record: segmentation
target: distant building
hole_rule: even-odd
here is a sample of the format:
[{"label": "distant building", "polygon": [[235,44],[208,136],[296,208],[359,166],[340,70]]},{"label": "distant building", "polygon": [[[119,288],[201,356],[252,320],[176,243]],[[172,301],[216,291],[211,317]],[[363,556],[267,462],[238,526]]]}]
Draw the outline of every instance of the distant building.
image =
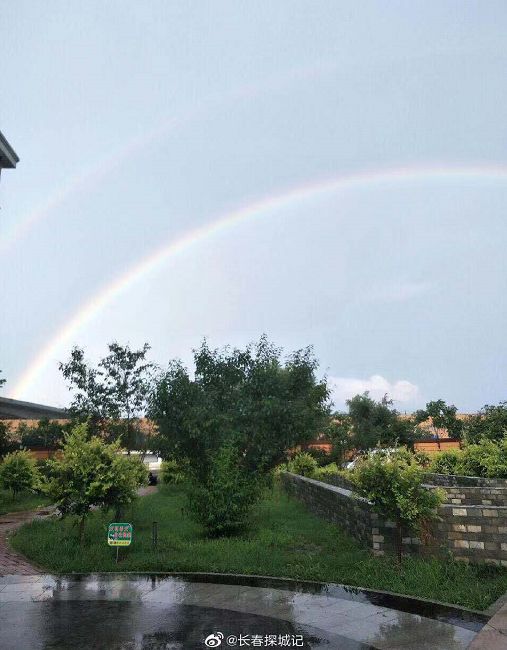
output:
[{"label": "distant building", "polygon": [[4,135],[0,131],[0,176],[2,169],[8,168],[15,168],[17,163],[19,162],[19,158],[16,153],[7,140]]}]

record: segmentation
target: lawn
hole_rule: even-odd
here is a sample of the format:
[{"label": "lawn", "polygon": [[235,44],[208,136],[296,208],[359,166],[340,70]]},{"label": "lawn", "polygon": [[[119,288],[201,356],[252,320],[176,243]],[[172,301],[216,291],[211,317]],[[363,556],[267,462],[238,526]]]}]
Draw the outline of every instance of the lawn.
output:
[{"label": "lawn", "polygon": [[13,498],[11,491],[0,490],[0,515],[7,513],[14,512],[34,510],[39,507],[49,504],[49,500],[44,496],[32,493],[33,492],[24,492]]},{"label": "lawn", "polygon": [[[184,512],[185,499],[181,488],[162,486],[159,493],[141,498],[124,519],[134,524],[134,539],[131,547],[120,550],[120,564],[115,564],[115,550],[107,546],[106,537],[107,523],[112,520],[112,514],[94,512],[87,523],[85,544],[79,548],[76,525],[70,519],[37,521],[23,527],[12,539],[12,545],[36,563],[55,573],[110,571],[199,572],[238,573],[332,582],[385,590],[422,597],[482,610],[507,590],[507,571],[496,567],[467,565],[460,562],[414,559],[405,559],[400,569],[392,558],[375,558],[338,528],[308,513],[302,504],[289,498],[276,487],[255,509],[250,530],[235,538],[207,539],[200,528]],[[151,546],[152,521],[158,521],[160,543],[155,551]]]}]

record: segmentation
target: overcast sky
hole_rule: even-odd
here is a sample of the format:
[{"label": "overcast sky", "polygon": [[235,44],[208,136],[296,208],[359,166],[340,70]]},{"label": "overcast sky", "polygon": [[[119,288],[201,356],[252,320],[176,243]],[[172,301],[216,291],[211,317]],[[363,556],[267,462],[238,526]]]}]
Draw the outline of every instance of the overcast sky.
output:
[{"label": "overcast sky", "polygon": [[[264,333],[288,351],[311,344],[333,386],[336,406],[341,409],[346,398],[368,389],[375,398],[389,392],[399,410],[410,410],[441,397],[466,412],[507,398],[507,218],[507,4],[503,1],[250,1],[0,1],[1,129],[21,158],[17,169],[3,171],[0,187],[0,235],[1,275],[0,368],[7,379],[2,395],[65,406],[70,398],[56,367],[75,343],[86,348],[91,360],[101,357],[112,339],[135,346],[150,342],[153,359],[163,365],[176,356],[189,363],[191,351],[206,335],[211,345],[244,345]],[[260,202],[262,206],[247,217],[198,237],[142,274],[129,271],[158,249],[237,210]],[[263,209],[263,200],[354,175],[363,180],[323,192],[306,190],[272,210]],[[116,293],[106,288],[130,272],[131,281]],[[78,314],[86,304],[95,306],[84,320]]]}]

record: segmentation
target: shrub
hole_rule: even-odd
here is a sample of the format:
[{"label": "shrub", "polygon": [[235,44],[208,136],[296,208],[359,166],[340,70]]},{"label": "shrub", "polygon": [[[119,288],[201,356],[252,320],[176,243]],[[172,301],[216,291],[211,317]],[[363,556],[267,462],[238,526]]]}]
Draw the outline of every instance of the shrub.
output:
[{"label": "shrub", "polygon": [[461,466],[461,450],[447,450],[439,453],[432,459],[429,468],[431,472],[442,474],[451,475],[459,474]]},{"label": "shrub", "polygon": [[322,449],[318,448],[310,447],[304,450],[311,456],[315,459],[319,467],[325,466],[331,462],[331,455]]},{"label": "shrub", "polygon": [[498,444],[492,445],[490,441],[487,441],[487,448],[489,452],[484,460],[484,464],[486,468],[486,476],[490,478],[507,478],[507,438],[505,438]]},{"label": "shrub", "polygon": [[282,463],[278,465],[272,470],[272,478],[277,479],[281,474],[285,472],[290,471],[288,463]]},{"label": "shrub", "polygon": [[[459,474],[466,476],[478,476],[483,477],[487,476],[487,460],[488,456],[495,453],[495,449],[488,449],[489,445],[486,444],[486,440],[483,443],[470,445],[464,448],[459,455],[459,460],[457,468]],[[490,443],[495,447],[494,443]]]},{"label": "shrub", "polygon": [[308,452],[300,452],[294,456],[294,458],[288,463],[289,471],[302,476],[312,477],[316,474],[318,467],[317,461]]},{"label": "shrub", "polygon": [[6,455],[0,465],[0,484],[4,489],[11,490],[15,498],[19,492],[35,489],[39,479],[35,462],[28,452],[24,451],[16,451]]},{"label": "shrub", "polygon": [[339,474],[340,470],[336,463],[330,463],[322,467],[317,468],[316,473],[316,478]]},{"label": "shrub", "polygon": [[428,468],[430,466],[432,461],[431,456],[427,453],[423,451],[416,451],[415,450],[414,455],[415,462],[419,465],[424,468]]},{"label": "shrub", "polygon": [[106,509],[114,506],[118,513],[120,509],[133,501],[139,486],[146,482],[147,469],[139,458],[127,457],[120,454],[119,443],[108,444],[96,437],[88,438],[87,424],[76,425],[65,440],[62,457],[48,462],[49,468],[49,477],[44,490],[53,500],[63,515],[69,514],[79,516],[79,538],[83,541],[85,520],[92,506]]},{"label": "shrub", "polygon": [[360,461],[350,476],[358,494],[366,498],[372,505],[373,509],[387,519],[393,520],[396,524],[397,534],[397,550],[398,560],[401,561],[402,551],[402,527],[418,532],[419,534],[429,520],[435,518],[437,508],[443,500],[443,493],[439,490],[427,490],[422,485],[424,474],[423,470],[414,461],[410,462],[394,455],[386,458],[379,454],[370,456]]},{"label": "shrub", "polygon": [[430,467],[431,471],[438,473],[456,475],[474,476],[490,478],[507,478],[507,439],[497,442],[483,437],[480,443],[467,445],[461,450],[457,450],[441,452],[432,462]]},{"label": "shrub", "polygon": [[185,478],[185,473],[178,462],[175,460],[166,460],[162,462],[161,469],[163,483],[168,484],[178,484],[183,482]]},{"label": "shrub", "polygon": [[388,449],[386,455],[389,458],[393,458],[402,462],[408,464],[416,463],[415,454],[406,447],[402,446],[401,447],[397,447],[392,450]]},{"label": "shrub", "polygon": [[479,444],[472,444],[465,447],[462,452],[461,457],[461,471],[463,475],[472,476],[477,476],[493,478],[507,478],[507,445],[505,439],[498,443],[488,439],[483,438]]},{"label": "shrub", "polygon": [[214,456],[209,477],[207,483],[197,482],[192,482],[189,493],[190,510],[205,527],[209,535],[214,537],[235,534],[246,526],[252,503],[256,501],[261,491],[262,485],[258,480],[244,472],[238,465],[235,448],[226,445],[218,450]]}]

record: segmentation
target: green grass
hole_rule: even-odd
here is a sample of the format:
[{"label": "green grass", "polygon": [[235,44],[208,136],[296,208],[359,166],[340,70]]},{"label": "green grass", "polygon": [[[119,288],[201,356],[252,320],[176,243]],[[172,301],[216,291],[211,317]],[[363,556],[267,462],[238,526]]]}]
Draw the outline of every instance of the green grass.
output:
[{"label": "green grass", "polygon": [[10,491],[0,490],[0,515],[13,512],[34,510],[40,506],[49,505],[49,499],[44,496],[35,494],[30,492],[25,492],[20,494],[14,499]]},{"label": "green grass", "polygon": [[[251,574],[340,583],[391,591],[460,605],[476,609],[484,609],[507,590],[507,571],[496,567],[466,565],[460,562],[417,559],[405,559],[400,570],[394,559],[374,557],[338,528],[308,513],[303,505],[289,498],[276,487],[257,507],[253,515],[251,529],[240,536],[232,538],[206,539],[201,528],[182,511],[185,503],[183,489],[162,486],[159,493],[142,498],[124,520],[134,523],[134,538],[132,547],[120,550],[121,560],[117,566],[114,560],[115,550],[106,545],[107,522],[112,521],[112,514],[94,512],[87,521],[86,542],[80,549],[77,539],[77,528],[72,520],[35,521],[21,528],[11,542],[14,547],[36,563],[56,573],[105,571],[210,572]],[[151,527],[153,520],[159,523],[159,543],[157,551],[151,548]]]}]

